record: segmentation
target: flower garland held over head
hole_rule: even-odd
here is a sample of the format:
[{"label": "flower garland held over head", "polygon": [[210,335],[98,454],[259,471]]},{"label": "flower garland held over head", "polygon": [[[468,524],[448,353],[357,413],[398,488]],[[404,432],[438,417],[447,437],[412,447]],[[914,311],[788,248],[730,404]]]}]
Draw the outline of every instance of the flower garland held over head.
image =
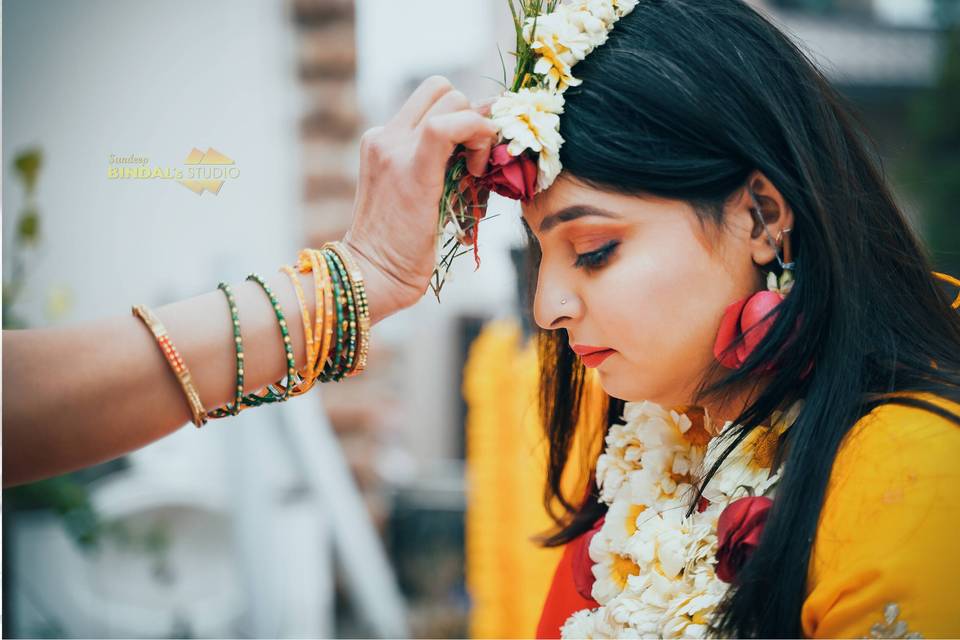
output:
[{"label": "flower garland held over head", "polygon": [[[559,151],[564,141],[559,132],[565,89],[582,83],[572,73],[572,68],[597,47],[605,43],[616,22],[635,8],[639,0],[545,0],[508,0],[516,32],[516,51],[512,52],[517,61],[512,83],[508,86],[506,76],[503,82],[504,93],[492,104],[490,115],[499,129],[499,142],[493,147],[485,174],[477,179],[467,172],[464,148],[457,148],[448,164],[440,206],[437,248],[438,263],[430,283],[437,299],[453,259],[464,253],[457,253],[458,245],[469,240],[472,245],[477,269],[480,263],[478,251],[478,225],[484,215],[490,190],[510,199],[526,201],[550,186],[561,171]],[[444,241],[444,230],[451,222],[455,233]]]},{"label": "flower garland held over head", "polygon": [[626,402],[622,424],[611,425],[596,471],[600,500],[610,505],[601,525],[586,534],[593,581],[575,576],[582,596],[593,598],[601,606],[575,612],[560,629],[562,638],[631,637],[703,637],[710,617],[728,589],[736,585],[736,574],[757,544],[783,468],[770,475],[777,440],[798,416],[803,401],[797,401],[786,412],[773,414],[770,427],[759,426],[747,434],[721,464],[689,516],[685,515],[705,470],[709,470],[738,431],[730,421],[717,431],[705,410],[694,407],[671,412],[652,402]]}]

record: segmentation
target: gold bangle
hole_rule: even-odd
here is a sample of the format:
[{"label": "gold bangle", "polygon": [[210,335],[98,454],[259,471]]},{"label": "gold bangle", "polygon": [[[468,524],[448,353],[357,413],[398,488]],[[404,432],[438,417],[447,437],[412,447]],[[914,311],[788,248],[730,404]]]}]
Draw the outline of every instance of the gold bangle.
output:
[{"label": "gold bangle", "polygon": [[367,303],[363,275],[353,258],[352,254],[347,246],[341,241],[325,242],[321,249],[328,248],[338,254],[347,267],[351,287],[359,319],[360,333],[358,348],[359,355],[353,369],[347,373],[345,377],[355,376],[362,372],[366,367],[370,338],[370,325],[369,308]]},{"label": "gold bangle", "polygon": [[311,388],[315,381],[314,368],[317,346],[308,307],[302,285],[296,272],[288,265],[284,265],[280,269],[288,275],[293,285],[299,303],[304,330],[306,346],[306,363],[303,371],[297,370],[301,380],[293,385],[290,391],[290,395],[294,396],[302,394]]},{"label": "gold bangle", "polygon": [[165,328],[159,319],[150,309],[143,305],[133,305],[132,310],[133,314],[141,319],[153,334],[164,356],[177,378],[185,394],[192,416],[193,423],[200,429],[207,421],[207,417],[198,393],[188,369],[180,354],[173,344]]},{"label": "gold bangle", "polygon": [[316,249],[302,249],[299,255],[298,265],[302,273],[313,272],[317,292],[316,297],[317,311],[319,315],[321,299],[323,304],[323,313],[320,317],[323,336],[321,346],[317,354],[317,360],[315,368],[316,375],[319,377],[327,367],[329,354],[333,346],[333,335],[335,324],[333,301],[332,281],[327,267],[326,260],[321,257]]}]

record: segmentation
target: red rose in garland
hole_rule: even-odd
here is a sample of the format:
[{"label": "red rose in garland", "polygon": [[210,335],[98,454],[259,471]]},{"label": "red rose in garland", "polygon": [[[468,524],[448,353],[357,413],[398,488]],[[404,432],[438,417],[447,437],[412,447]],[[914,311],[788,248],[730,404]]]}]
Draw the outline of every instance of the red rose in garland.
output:
[{"label": "red rose in garland", "polygon": [[751,496],[738,499],[730,503],[720,514],[717,527],[718,548],[716,553],[717,563],[715,570],[718,578],[726,583],[733,583],[739,571],[757,546],[773,502],[770,498],[761,496]]}]

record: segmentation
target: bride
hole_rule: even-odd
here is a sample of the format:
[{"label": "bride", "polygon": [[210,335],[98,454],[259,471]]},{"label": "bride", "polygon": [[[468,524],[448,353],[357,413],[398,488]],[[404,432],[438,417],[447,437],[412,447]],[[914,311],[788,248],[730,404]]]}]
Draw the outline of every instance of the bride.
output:
[{"label": "bride", "polygon": [[[776,637],[926,637],[960,635],[960,552],[951,540],[960,523],[960,316],[899,207],[847,105],[791,40],[742,0],[585,0],[570,8],[549,2],[538,31],[518,28],[531,53],[529,74],[491,106],[475,108],[443,78],[433,76],[420,85],[393,119],[362,136],[360,179],[352,227],[341,244],[301,253],[294,269],[156,309],[61,330],[4,331],[4,486],[73,470],[143,446],[193,420],[196,425],[304,392],[313,384],[360,373],[371,324],[418,302],[435,269],[436,216],[451,153],[463,148],[466,169],[478,183],[522,201],[522,219],[534,265],[531,283],[542,367],[542,417],[551,447],[548,486],[566,510],[545,545],[566,545],[538,628],[541,637],[712,635]],[[606,446],[588,496],[563,496],[559,488],[584,387],[585,367],[595,367],[607,397]],[[725,460],[752,476],[745,485],[730,481]],[[43,379],[57,394],[38,394],[33,381]],[[669,548],[690,539],[703,546]]]}]

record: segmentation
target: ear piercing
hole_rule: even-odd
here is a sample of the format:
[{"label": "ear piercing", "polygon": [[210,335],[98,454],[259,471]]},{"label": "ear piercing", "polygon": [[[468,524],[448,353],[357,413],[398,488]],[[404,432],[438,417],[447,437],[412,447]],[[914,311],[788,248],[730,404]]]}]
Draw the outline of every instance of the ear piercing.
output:
[{"label": "ear piercing", "polygon": [[[748,186],[747,191],[754,205],[752,210],[761,224],[767,237],[768,241],[775,252],[776,259],[780,266],[784,270],[792,270],[795,266],[791,259],[791,251],[789,239],[789,234],[793,228],[784,229],[779,232],[775,241],[771,234],[764,219],[758,202],[752,190]],[[783,256],[781,258],[780,246],[781,240],[783,240],[786,233]]]}]

